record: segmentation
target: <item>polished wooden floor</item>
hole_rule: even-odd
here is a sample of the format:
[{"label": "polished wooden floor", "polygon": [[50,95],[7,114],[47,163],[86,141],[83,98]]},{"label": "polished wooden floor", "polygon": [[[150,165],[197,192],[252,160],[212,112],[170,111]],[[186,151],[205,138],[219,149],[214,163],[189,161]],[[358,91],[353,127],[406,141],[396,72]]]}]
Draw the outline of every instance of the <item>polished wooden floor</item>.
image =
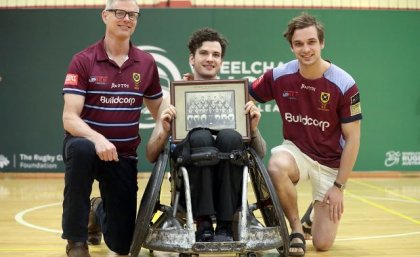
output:
[{"label": "polished wooden floor", "polygon": [[[389,256],[408,257],[420,257],[420,176],[416,174],[410,177],[397,175],[385,176],[355,176],[349,182],[345,197],[345,211],[335,244],[329,252],[314,252],[311,242],[307,240],[308,248],[307,257],[321,256],[326,257],[335,256],[339,257],[358,256],[385,257]],[[61,174],[52,175],[33,175],[19,176],[0,173],[0,257],[24,257],[28,256],[39,257],[66,257],[65,250],[66,242],[60,238],[61,232],[61,206],[63,186],[63,178]],[[304,182],[297,187],[300,193],[299,205],[303,213],[310,199],[310,187],[308,183]],[[90,246],[91,257],[108,256],[116,256],[103,244],[99,246]],[[169,199],[168,183],[165,179],[162,191],[161,198],[164,203]],[[147,177],[143,174],[139,179],[140,197],[147,181]],[[259,256],[270,257],[279,256],[275,250],[259,253]],[[154,252],[154,256],[179,256],[175,253]],[[140,256],[144,257],[150,254],[147,249],[142,249]],[[99,193],[95,184],[94,195]],[[223,254],[218,256],[236,256]]]}]

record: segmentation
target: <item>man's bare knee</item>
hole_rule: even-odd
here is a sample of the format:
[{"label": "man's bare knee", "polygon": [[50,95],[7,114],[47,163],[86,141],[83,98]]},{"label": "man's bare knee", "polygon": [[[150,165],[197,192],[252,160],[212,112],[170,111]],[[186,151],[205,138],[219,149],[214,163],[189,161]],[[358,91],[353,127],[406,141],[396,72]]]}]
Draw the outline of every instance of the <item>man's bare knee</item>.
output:
[{"label": "man's bare knee", "polygon": [[287,176],[287,166],[278,158],[270,158],[268,165],[268,171],[271,177],[277,177],[281,178],[283,176]]},{"label": "man's bare knee", "polygon": [[313,236],[312,241],[313,245],[316,250],[319,251],[327,251],[332,247],[334,240],[325,239],[315,238]]},{"label": "man's bare knee", "polygon": [[286,153],[277,153],[271,157],[268,163],[268,171],[272,179],[277,180],[285,181],[286,179],[290,179],[294,181],[299,179],[297,170],[297,166],[296,163],[294,159],[290,154]]}]

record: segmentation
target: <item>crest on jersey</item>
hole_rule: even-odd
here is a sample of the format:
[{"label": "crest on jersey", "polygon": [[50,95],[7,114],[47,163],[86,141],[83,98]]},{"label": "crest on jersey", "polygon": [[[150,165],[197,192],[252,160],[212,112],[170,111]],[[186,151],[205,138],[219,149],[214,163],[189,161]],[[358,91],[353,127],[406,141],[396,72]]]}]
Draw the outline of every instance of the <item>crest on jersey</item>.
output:
[{"label": "crest on jersey", "polygon": [[321,106],[317,109],[320,110],[325,111],[329,111],[328,107],[327,106],[330,99],[330,93],[325,92],[321,92],[320,98],[321,104]]},{"label": "crest on jersey", "polygon": [[135,83],[135,87],[133,87],[137,90],[139,89],[139,85],[141,81],[141,75],[138,73],[134,73],[133,72],[132,77]]},{"label": "crest on jersey", "polygon": [[330,93],[322,92],[321,91],[320,99],[323,104],[327,104],[329,102],[330,98]]}]

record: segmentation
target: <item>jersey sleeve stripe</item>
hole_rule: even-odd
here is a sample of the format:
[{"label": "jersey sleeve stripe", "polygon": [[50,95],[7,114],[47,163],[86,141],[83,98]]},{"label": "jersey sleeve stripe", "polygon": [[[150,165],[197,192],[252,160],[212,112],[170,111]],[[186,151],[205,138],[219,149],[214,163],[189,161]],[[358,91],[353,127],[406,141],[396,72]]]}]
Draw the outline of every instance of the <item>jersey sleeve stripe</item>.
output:
[{"label": "jersey sleeve stripe", "polygon": [[162,91],[158,93],[153,95],[143,95],[144,98],[151,99],[157,99],[161,97],[162,97],[163,94]]},{"label": "jersey sleeve stripe", "polygon": [[341,119],[341,122],[344,123],[349,123],[357,120],[361,120],[362,118],[362,114],[359,114],[345,118]]},{"label": "jersey sleeve stripe", "polygon": [[84,90],[77,89],[73,88],[64,88],[63,90],[63,94],[69,93],[74,94],[82,95],[86,95],[86,91]]},{"label": "jersey sleeve stripe", "polygon": [[253,89],[252,84],[249,84],[248,87],[249,94],[257,101],[260,103],[264,103],[267,102],[257,96],[254,90]]}]

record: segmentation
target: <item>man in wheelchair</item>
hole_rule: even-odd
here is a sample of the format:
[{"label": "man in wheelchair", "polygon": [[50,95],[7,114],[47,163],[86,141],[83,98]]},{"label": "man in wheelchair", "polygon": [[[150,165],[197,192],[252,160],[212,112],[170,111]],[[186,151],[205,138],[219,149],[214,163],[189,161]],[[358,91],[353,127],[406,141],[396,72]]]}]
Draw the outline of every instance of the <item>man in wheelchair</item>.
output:
[{"label": "man in wheelchair", "polygon": [[[222,159],[214,165],[191,165],[187,168],[190,182],[191,200],[193,217],[196,224],[196,242],[220,242],[233,241],[232,222],[235,214],[241,207],[243,170],[243,164],[234,163],[229,160]],[[184,74],[184,80],[211,80],[216,79],[221,67],[227,46],[227,40],[215,30],[208,28],[196,30],[191,36],[188,46],[190,52],[189,61],[194,74]],[[191,130],[186,139],[192,153],[212,149],[216,149],[222,153],[243,152],[246,147],[241,135],[233,129],[224,129],[216,132],[205,128],[196,128]],[[160,117],[147,145],[147,157],[149,161],[155,162],[167,143],[169,137],[172,119],[176,116],[176,108],[168,103],[170,99],[166,98],[159,111]],[[258,126],[261,116],[260,109],[250,100],[244,107],[250,118],[251,138],[250,145],[262,159],[265,155],[266,147],[265,142],[258,130]],[[177,153],[182,153],[181,146],[185,145],[181,143],[172,147],[172,154],[177,159]],[[213,227],[213,219],[216,219],[216,228]],[[209,102],[208,106],[212,106]]]}]

